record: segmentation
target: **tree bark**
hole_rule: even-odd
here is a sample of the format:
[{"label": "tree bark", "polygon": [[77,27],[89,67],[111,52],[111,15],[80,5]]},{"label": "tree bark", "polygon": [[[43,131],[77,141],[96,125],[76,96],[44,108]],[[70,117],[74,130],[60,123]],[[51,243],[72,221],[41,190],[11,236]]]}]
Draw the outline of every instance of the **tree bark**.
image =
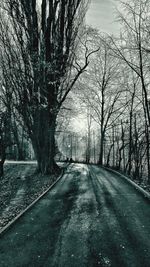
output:
[{"label": "tree bark", "polygon": [[111,151],[113,147],[114,143],[113,145],[112,143],[109,149],[108,156],[107,154],[107,159],[106,166],[109,167],[110,163],[110,157]]},{"label": "tree bark", "polygon": [[127,172],[129,176],[131,174],[132,164],[132,152],[133,148],[132,133],[132,117],[133,115],[131,110],[130,114],[130,118],[129,133],[129,146],[128,161],[129,165],[128,167],[128,171]]},{"label": "tree bark", "polygon": [[31,139],[33,147],[37,161],[37,172],[44,174],[50,174],[55,172],[59,169],[55,161],[55,136],[56,120],[56,116],[50,116],[50,114],[45,110],[40,110],[39,115],[39,117],[37,114],[37,125],[35,125],[35,127],[33,135]]},{"label": "tree bark", "polygon": [[4,161],[1,160],[0,163],[0,177],[3,176],[4,172]]},{"label": "tree bark", "polygon": [[22,138],[21,142],[19,139],[19,135],[16,123],[14,122],[13,132],[15,141],[15,143],[17,146],[17,153],[18,151],[17,156],[17,160],[21,160],[19,161],[25,160],[25,157],[23,149],[23,131],[22,134]]},{"label": "tree bark", "polygon": [[101,132],[101,136],[100,147],[99,162],[100,165],[103,165],[103,161],[104,149],[104,135],[105,137],[104,132]]},{"label": "tree bark", "polygon": [[147,145],[146,152],[147,160],[147,164],[148,178],[148,184],[150,184],[150,155],[149,150],[150,152],[150,147],[149,132],[149,128],[147,124],[147,122],[145,126],[146,138]]},{"label": "tree bark", "polygon": [[4,164],[6,157],[5,148],[2,147],[1,155],[0,166],[0,177],[3,176],[4,172]]}]

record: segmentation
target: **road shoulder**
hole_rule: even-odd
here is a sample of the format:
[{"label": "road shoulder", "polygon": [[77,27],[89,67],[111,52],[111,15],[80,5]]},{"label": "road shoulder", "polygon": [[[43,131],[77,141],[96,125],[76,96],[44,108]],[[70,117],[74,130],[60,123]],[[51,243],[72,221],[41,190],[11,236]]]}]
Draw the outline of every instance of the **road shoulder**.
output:
[{"label": "road shoulder", "polygon": [[149,193],[141,187],[134,182],[134,181],[130,179],[126,176],[125,175],[120,173],[117,171],[107,167],[103,167],[104,169],[112,173],[116,174],[120,177],[124,179],[133,186],[134,186],[134,188],[138,191],[146,198],[150,200],[150,193]]}]

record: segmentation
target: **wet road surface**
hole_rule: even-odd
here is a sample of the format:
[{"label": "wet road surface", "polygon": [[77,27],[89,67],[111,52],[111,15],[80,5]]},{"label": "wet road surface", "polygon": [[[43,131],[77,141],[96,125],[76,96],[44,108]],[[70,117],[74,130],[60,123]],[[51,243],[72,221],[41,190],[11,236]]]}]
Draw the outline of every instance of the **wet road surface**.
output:
[{"label": "wet road surface", "polygon": [[0,267],[84,267],[93,267],[97,266],[106,267],[150,267],[150,201],[146,199],[130,184],[120,176],[94,166],[90,166],[79,164],[71,164],[63,177],[51,191],[44,197],[30,210],[22,217],[8,230],[0,238]]}]

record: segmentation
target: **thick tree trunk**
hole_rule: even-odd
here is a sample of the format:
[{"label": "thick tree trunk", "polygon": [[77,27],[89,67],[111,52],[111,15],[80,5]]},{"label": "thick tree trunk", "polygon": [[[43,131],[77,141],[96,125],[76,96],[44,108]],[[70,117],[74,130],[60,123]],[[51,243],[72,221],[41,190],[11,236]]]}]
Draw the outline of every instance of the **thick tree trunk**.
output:
[{"label": "thick tree trunk", "polygon": [[34,134],[32,138],[31,139],[33,147],[37,161],[38,166],[37,167],[37,172],[44,174],[49,174],[57,172],[59,168],[58,167],[55,161],[55,135],[56,121],[56,117],[52,116],[54,117],[48,118],[49,114],[43,110],[44,111],[40,111],[40,117],[37,118],[37,124],[34,130]]},{"label": "thick tree trunk", "polygon": [[3,176],[4,172],[4,163],[1,159],[0,164],[0,177]]},{"label": "thick tree trunk", "polygon": [[0,177],[3,176],[4,172],[4,167],[5,157],[6,159],[5,151],[3,151],[2,154],[0,162]]}]

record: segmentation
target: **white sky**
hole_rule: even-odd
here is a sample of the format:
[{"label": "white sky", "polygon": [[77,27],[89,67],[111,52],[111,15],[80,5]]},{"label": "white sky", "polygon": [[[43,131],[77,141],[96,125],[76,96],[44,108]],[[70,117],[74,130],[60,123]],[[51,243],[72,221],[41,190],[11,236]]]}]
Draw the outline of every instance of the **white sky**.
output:
[{"label": "white sky", "polygon": [[86,23],[89,25],[90,25],[95,28],[95,27],[99,29],[102,32],[106,32],[110,34],[113,33],[113,34],[117,34],[119,31],[119,24],[115,21],[116,19],[116,12],[115,8],[117,4],[117,1],[113,0],[91,0],[91,4],[87,13],[86,19]]}]

